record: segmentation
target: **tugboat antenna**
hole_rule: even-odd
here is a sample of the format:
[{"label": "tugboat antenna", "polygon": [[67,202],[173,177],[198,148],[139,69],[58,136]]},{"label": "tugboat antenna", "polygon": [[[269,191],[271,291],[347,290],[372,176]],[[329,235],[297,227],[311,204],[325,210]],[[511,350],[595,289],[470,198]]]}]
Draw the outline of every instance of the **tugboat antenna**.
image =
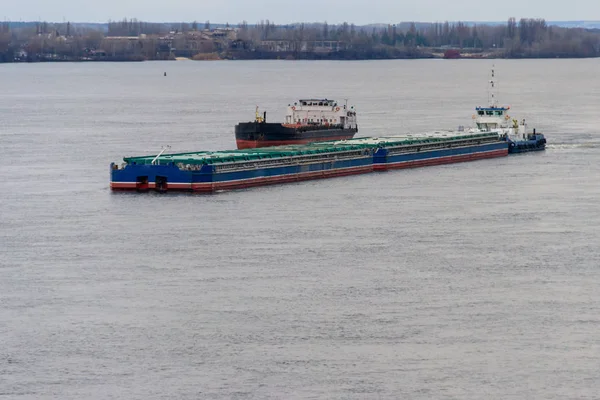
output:
[{"label": "tugboat antenna", "polygon": [[496,90],[495,73],[495,65],[492,66],[491,75],[491,79],[489,80],[488,97],[488,102],[490,106],[491,107],[496,107],[497,105],[496,95],[495,88]]}]

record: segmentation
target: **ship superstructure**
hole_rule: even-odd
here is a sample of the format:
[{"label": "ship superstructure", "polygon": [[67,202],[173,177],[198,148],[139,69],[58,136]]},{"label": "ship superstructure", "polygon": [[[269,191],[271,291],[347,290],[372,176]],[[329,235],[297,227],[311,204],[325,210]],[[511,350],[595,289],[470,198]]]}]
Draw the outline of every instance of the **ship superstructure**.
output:
[{"label": "ship superstructure", "polygon": [[347,130],[358,130],[356,114],[353,106],[348,107],[347,104],[339,105],[337,101],[325,99],[302,99],[292,105],[288,105],[285,124],[288,126],[310,126],[337,127]]}]

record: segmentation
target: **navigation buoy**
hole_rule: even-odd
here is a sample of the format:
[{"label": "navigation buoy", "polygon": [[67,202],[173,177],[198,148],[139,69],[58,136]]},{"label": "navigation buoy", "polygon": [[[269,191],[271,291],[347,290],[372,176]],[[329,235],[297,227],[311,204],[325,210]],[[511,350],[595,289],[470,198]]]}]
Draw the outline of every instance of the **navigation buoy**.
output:
[{"label": "navigation buoy", "polygon": [[167,76],[167,74],[168,73],[164,72],[164,76]]}]

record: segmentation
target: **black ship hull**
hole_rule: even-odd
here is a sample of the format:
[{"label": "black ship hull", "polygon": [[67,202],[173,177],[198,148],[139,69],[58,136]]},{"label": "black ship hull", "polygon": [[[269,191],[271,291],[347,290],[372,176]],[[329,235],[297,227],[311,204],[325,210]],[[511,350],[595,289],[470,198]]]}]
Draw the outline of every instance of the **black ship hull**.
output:
[{"label": "black ship hull", "polygon": [[235,128],[236,141],[238,149],[264,147],[294,144],[304,144],[314,142],[352,139],[358,130],[357,128],[351,129],[346,129],[341,125],[286,125],[279,123],[253,122],[239,123]]}]

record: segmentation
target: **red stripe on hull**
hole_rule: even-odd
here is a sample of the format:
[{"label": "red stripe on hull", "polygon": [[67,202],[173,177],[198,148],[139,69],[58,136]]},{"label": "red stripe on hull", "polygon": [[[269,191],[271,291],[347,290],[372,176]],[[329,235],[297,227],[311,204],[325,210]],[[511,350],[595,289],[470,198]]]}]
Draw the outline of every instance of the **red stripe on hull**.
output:
[{"label": "red stripe on hull", "polygon": [[137,185],[136,183],[116,182],[110,182],[110,188],[113,190],[135,190],[137,189]]},{"label": "red stripe on hull", "polygon": [[[149,183],[142,185],[141,184],[139,188],[137,183],[133,182],[111,182],[109,186],[113,189],[138,189],[142,190],[155,189],[157,185],[154,183]],[[166,186],[170,189],[187,189],[191,188],[191,183],[168,183]]]},{"label": "red stripe on hull", "polygon": [[349,135],[337,136],[321,138],[311,138],[296,140],[283,140],[277,141],[273,140],[263,141],[256,141],[236,139],[237,148],[240,149],[256,148],[265,147],[285,145],[302,144],[306,144],[316,142],[330,141],[341,140],[346,140],[354,138],[354,134]]},{"label": "red stripe on hull", "polygon": [[440,165],[454,163],[472,161],[507,156],[508,154],[508,149],[501,149],[488,152],[468,154],[464,155],[443,157],[430,159],[384,164],[374,164],[374,171],[383,171],[391,169],[397,169],[414,168],[418,167]]}]

